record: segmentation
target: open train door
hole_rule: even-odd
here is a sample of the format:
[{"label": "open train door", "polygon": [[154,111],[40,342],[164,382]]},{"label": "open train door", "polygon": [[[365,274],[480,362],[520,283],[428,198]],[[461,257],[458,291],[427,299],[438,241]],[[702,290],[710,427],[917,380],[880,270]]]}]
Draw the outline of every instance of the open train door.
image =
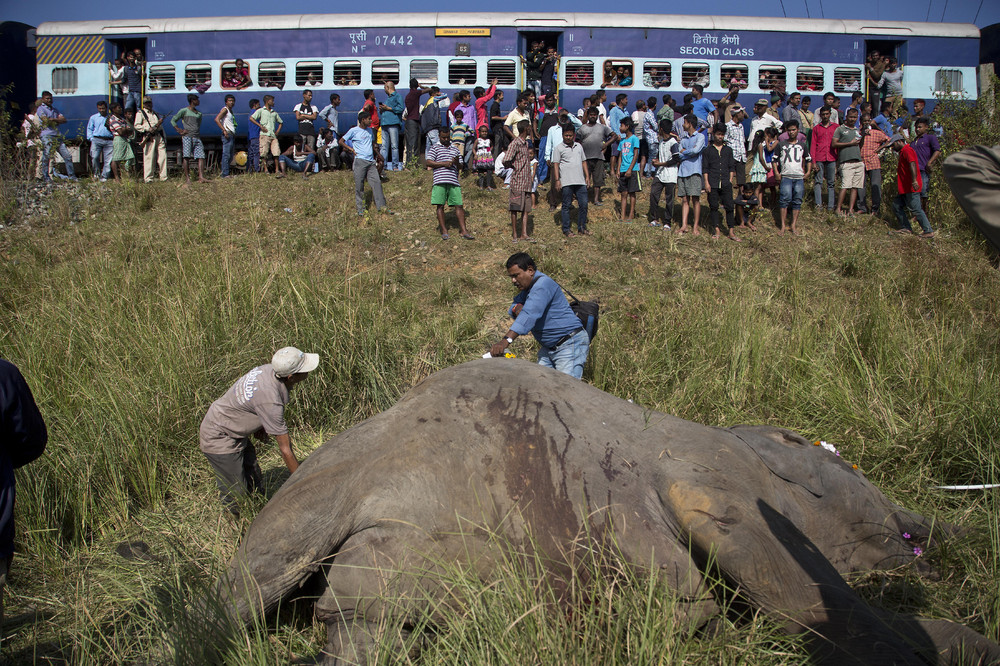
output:
[{"label": "open train door", "polygon": [[[865,62],[868,63],[868,58],[875,50],[882,56],[887,56],[895,58],[898,63],[904,65],[906,64],[907,50],[907,40],[902,40],[870,39],[865,39]],[[873,87],[870,83],[865,86],[866,99],[871,102],[871,97],[874,93]],[[866,83],[868,77],[864,77]]]},{"label": "open train door", "polygon": [[[522,58],[527,59],[533,44],[541,44],[543,53],[549,46],[554,46],[559,54],[563,54],[563,30],[566,26],[566,20],[546,18],[535,19],[531,18],[516,19],[515,24],[518,29],[518,53]],[[527,71],[522,60],[522,89],[527,88]],[[559,78],[557,70],[555,74],[557,83]]]}]

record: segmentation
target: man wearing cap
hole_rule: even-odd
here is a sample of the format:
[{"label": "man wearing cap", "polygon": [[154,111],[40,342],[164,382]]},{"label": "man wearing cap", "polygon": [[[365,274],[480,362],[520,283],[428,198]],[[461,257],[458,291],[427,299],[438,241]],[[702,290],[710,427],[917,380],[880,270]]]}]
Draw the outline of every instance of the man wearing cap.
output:
[{"label": "man wearing cap", "polygon": [[250,440],[251,434],[263,439],[261,431],[276,438],[282,459],[290,472],[295,472],[299,463],[293,452],[290,439],[283,415],[292,387],[304,379],[319,363],[318,354],[306,354],[293,347],[286,347],[277,351],[269,364],[258,366],[236,381],[226,393],[212,404],[202,422],[199,435],[200,447],[214,469],[223,502],[231,512],[238,515],[236,499],[258,490],[262,484],[255,448]]},{"label": "man wearing cap", "polygon": [[153,100],[149,97],[145,97],[139,110],[135,117],[135,127],[139,142],[143,150],[143,164],[144,182],[148,183],[153,181],[153,177],[158,168],[160,181],[167,181],[167,169],[166,140],[164,135],[163,124],[164,117],[153,110]]},{"label": "man wearing cap", "polygon": [[759,98],[754,105],[754,116],[751,121],[751,125],[750,134],[747,138],[747,147],[749,148],[752,144],[757,132],[765,130],[768,127],[781,128],[781,123],[779,119],[771,115],[766,113],[769,106],[769,100],[765,98]]}]

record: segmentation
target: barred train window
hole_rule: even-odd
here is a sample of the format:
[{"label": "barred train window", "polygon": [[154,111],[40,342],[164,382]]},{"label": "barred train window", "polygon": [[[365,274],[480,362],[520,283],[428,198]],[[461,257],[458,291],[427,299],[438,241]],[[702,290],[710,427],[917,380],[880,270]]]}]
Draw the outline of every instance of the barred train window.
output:
[{"label": "barred train window", "polygon": [[837,67],[834,72],[834,88],[835,92],[861,92],[861,71],[859,68],[847,67]]},{"label": "barred train window", "polygon": [[455,85],[471,85],[476,83],[477,70],[475,60],[467,59],[457,59],[449,61],[449,71],[448,75],[449,83]]},{"label": "barred train window", "polygon": [[593,86],[594,80],[594,65],[592,61],[576,60],[568,60],[565,65],[565,77],[567,86]]},{"label": "barred train window", "polygon": [[707,88],[710,84],[710,76],[708,63],[703,63],[688,62],[682,64],[682,88],[688,88],[697,83]]},{"label": "barred train window", "polygon": [[643,84],[648,87],[652,87],[657,88],[669,86],[671,82],[671,63],[667,62],[647,61],[643,67]]},{"label": "barred train window", "polygon": [[174,65],[151,65],[148,73],[149,87],[152,90],[171,90],[175,88],[175,69]]},{"label": "barred train window", "polygon": [[371,76],[373,85],[380,86],[389,81],[397,85],[400,81],[399,60],[376,60],[372,62],[372,71]]},{"label": "barred train window", "polygon": [[258,84],[262,87],[271,87],[281,89],[284,87],[286,78],[286,70],[284,62],[278,61],[272,61],[268,62],[261,62],[258,66]]},{"label": "barred train window", "polygon": [[421,86],[436,85],[438,81],[438,64],[436,60],[422,59],[415,59],[410,61],[410,78],[416,78],[418,82]]},{"label": "barred train window", "polygon": [[[608,83],[608,87],[630,87],[634,85],[634,68],[633,61],[629,60],[604,60],[603,71],[605,78],[613,75],[612,83]],[[619,68],[621,68],[621,72],[619,74]],[[607,69],[610,65],[610,71]]]},{"label": "barred train window", "polygon": [[497,85],[506,86],[515,85],[516,63],[512,60],[493,59],[488,61],[487,66],[487,82],[491,82],[495,78],[497,81]]},{"label": "barred train window", "polygon": [[352,60],[350,61],[336,61],[333,66],[333,73],[334,81],[337,86],[356,86],[360,85],[361,79],[361,65],[360,61]]},{"label": "barred train window", "polygon": [[323,82],[323,74],[322,63],[319,61],[303,61],[296,64],[295,82],[297,86],[301,86],[312,87],[321,85]]},{"label": "barred train window", "polygon": [[779,65],[764,65],[759,68],[759,87],[761,90],[782,91],[786,91],[786,67]]},{"label": "barred train window", "polygon": [[193,90],[199,86],[210,86],[211,82],[211,66],[206,63],[200,63],[185,66],[185,75],[184,86],[189,90]]},{"label": "barred train window", "polygon": [[963,75],[961,70],[953,69],[938,69],[935,75],[935,84],[934,88],[935,92],[948,93],[961,93],[963,90]]},{"label": "barred train window", "polygon": [[824,89],[824,72],[822,67],[814,66],[799,66],[796,72],[796,89],[801,91],[810,92],[817,92]]},{"label": "barred train window", "polygon": [[65,94],[76,93],[78,86],[78,70],[74,67],[57,67],[52,70],[52,92],[55,94]]},{"label": "barred train window", "polygon": [[749,69],[746,64],[738,64],[728,63],[722,65],[720,69],[721,75],[720,86],[728,90],[733,85],[737,85],[740,89],[744,89],[748,87],[748,75]]}]

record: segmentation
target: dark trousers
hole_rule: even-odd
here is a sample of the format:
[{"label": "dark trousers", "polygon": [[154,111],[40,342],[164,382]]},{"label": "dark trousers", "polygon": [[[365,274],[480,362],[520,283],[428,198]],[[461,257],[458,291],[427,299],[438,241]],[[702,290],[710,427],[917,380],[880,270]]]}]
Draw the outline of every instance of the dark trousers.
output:
[{"label": "dark trousers", "polygon": [[484,188],[495,188],[494,174],[493,170],[478,171],[477,184],[478,186]]},{"label": "dark trousers", "polygon": [[570,214],[570,209],[574,195],[578,203],[579,209],[578,213],[577,226],[578,231],[582,232],[586,230],[588,210],[588,193],[586,184],[578,184],[576,185],[563,185],[561,190],[562,194],[562,206],[561,210],[562,228],[563,233],[569,233],[571,229]]},{"label": "dark trousers", "polygon": [[406,120],[405,127],[406,161],[414,164],[417,162],[421,133],[420,124],[418,120],[411,119]]},{"label": "dark trousers", "polygon": [[728,227],[725,231],[728,235],[728,229],[731,229],[734,225],[735,210],[734,206],[732,185],[728,182],[724,182],[719,186],[713,186],[711,191],[708,194],[708,201],[710,208],[710,212],[709,229],[714,232],[714,230],[721,228],[721,215],[719,210],[720,200],[726,212],[726,220]]},{"label": "dark trousers", "polygon": [[[672,220],[673,210],[673,200],[676,187],[676,183],[664,183],[654,176],[650,191],[650,196],[649,215],[652,221],[661,220],[666,224],[670,224]],[[659,206],[659,199],[662,192],[664,199],[664,207]]]},{"label": "dark trousers", "polygon": [[238,500],[262,489],[263,483],[260,468],[258,464],[255,448],[252,442],[246,439],[246,447],[239,453],[221,454],[204,453],[214,470],[222,501],[231,512],[237,513],[236,504]]}]

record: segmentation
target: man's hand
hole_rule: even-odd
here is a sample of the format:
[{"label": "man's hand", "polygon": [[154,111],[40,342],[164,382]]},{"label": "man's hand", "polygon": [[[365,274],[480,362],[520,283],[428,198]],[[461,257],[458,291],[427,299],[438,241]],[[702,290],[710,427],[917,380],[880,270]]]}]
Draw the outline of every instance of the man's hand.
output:
[{"label": "man's hand", "polygon": [[177,131],[179,135],[184,136],[187,134],[187,130],[186,130],[182,128],[180,129],[177,130]]},{"label": "man's hand", "polygon": [[710,184],[706,181],[704,185],[704,188],[707,193],[711,193],[712,189]]},{"label": "man's hand", "polygon": [[286,466],[292,474],[294,473],[299,465],[299,463],[292,450],[290,436],[286,434],[275,436],[279,449],[280,454]]},{"label": "man's hand", "polygon": [[561,180],[557,178],[554,183],[554,188],[558,191],[562,189]]},{"label": "man's hand", "polygon": [[508,346],[508,344],[505,339],[493,344],[490,351],[492,357],[498,357],[504,355]]}]

